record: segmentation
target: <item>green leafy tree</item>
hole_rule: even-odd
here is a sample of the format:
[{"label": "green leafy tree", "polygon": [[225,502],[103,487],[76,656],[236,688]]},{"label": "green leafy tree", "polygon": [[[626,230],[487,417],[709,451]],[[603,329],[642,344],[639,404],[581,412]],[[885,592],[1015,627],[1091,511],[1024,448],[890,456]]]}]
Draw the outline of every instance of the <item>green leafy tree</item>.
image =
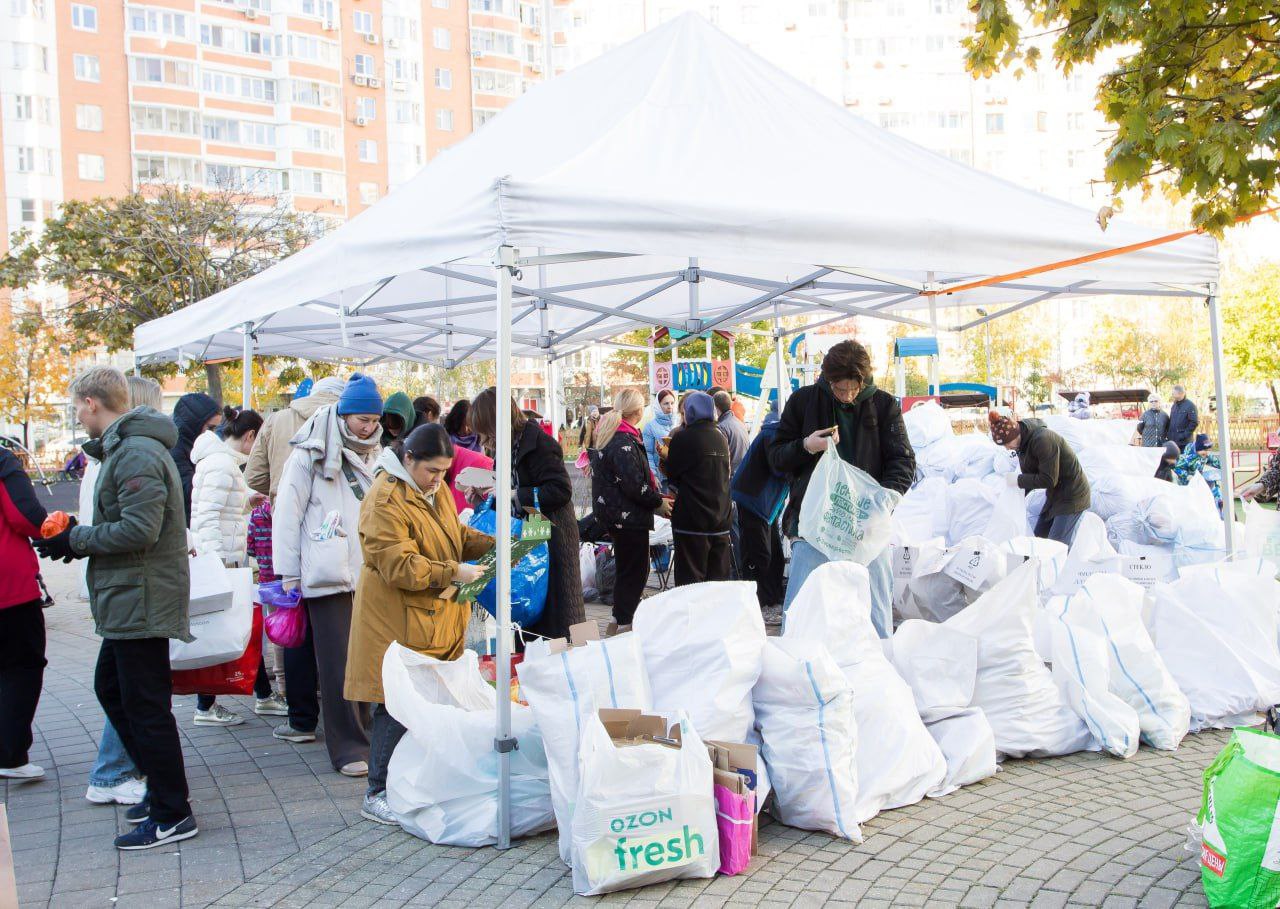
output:
[{"label": "green leafy tree", "polygon": [[1224,350],[1237,374],[1246,381],[1264,382],[1268,385],[1276,411],[1280,415],[1280,397],[1277,393],[1276,380],[1280,375],[1280,264],[1267,263],[1227,283],[1230,289],[1223,302],[1224,337],[1223,342]]},{"label": "green leafy tree", "polygon": [[[57,217],[47,219],[39,237],[24,229],[11,236],[10,252],[0,259],[0,287],[26,290],[42,283],[64,288],[69,300],[59,317],[73,332],[77,349],[102,344],[110,351],[132,349],[134,329],[142,323],[172,313],[235,284],[305,247],[320,231],[321,221],[293,210],[284,203],[233,188],[199,192],[174,185],[150,184],[125,196],[65,202]],[[222,400],[220,364],[207,364],[207,388],[216,399]]]},{"label": "green leafy tree", "polygon": [[1109,147],[1105,175],[1116,194],[1136,186],[1148,192],[1158,181],[1180,196],[1194,198],[1193,222],[1218,233],[1240,216],[1262,211],[1274,203],[1280,166],[1280,5],[1268,0],[974,0],[975,33],[964,41],[970,70],[983,76],[1009,66],[1036,67],[1042,55],[1038,35],[1024,34],[1022,13],[1036,33],[1053,35],[1051,57],[1064,74],[1112,49],[1123,54],[1115,68],[1104,76],[1097,92],[1097,107],[1115,128]]},{"label": "green leafy tree", "polygon": [[[1107,314],[1098,319],[1086,346],[1087,361],[1096,374],[1107,378],[1117,388],[1136,384],[1155,390],[1202,378],[1202,366],[1208,354],[1204,329],[1191,320],[1172,318],[1161,321],[1155,329],[1144,328],[1137,320],[1123,316]],[[1170,310],[1171,317],[1180,314],[1175,310]]]},{"label": "green leafy tree", "polygon": [[984,324],[964,331],[959,338],[963,358],[971,369],[970,380],[981,380],[993,385],[1023,385],[1028,374],[1043,367],[1051,352],[1051,338],[1043,330],[1042,321],[1030,310],[1025,310],[995,319]]}]

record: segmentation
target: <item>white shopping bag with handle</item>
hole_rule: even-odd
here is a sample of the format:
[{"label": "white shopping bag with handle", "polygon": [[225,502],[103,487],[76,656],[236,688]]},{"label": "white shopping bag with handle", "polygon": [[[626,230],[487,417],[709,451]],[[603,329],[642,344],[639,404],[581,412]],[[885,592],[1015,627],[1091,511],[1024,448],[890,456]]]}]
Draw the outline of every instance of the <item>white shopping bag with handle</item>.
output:
[{"label": "white shopping bag with handle", "polygon": [[247,648],[253,624],[254,588],[251,568],[226,569],[226,576],[232,589],[232,602],[229,608],[189,618],[190,632],[194,640],[187,643],[172,638],[169,642],[170,665],[172,670],[191,670],[217,665],[241,657]]},{"label": "white shopping bag with handle", "polygon": [[879,556],[891,540],[891,514],[902,496],[883,487],[868,474],[841,459],[833,442],[820,458],[812,474],[801,505],[799,520],[799,536],[832,560],[850,560],[866,565]]}]

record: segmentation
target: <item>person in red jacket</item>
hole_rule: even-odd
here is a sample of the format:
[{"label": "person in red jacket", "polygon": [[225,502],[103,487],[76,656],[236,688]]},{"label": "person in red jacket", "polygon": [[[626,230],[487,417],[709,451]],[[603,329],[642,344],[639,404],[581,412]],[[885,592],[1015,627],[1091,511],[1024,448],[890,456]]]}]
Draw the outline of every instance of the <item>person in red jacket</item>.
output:
[{"label": "person in red jacket", "polygon": [[6,566],[0,573],[0,777],[21,780],[41,779],[45,772],[43,768],[29,762],[29,750],[33,742],[32,725],[42,686],[46,640],[41,589],[38,580],[38,561],[29,539],[38,536],[47,512],[37,499],[31,482],[15,455],[0,447],[0,565]]}]

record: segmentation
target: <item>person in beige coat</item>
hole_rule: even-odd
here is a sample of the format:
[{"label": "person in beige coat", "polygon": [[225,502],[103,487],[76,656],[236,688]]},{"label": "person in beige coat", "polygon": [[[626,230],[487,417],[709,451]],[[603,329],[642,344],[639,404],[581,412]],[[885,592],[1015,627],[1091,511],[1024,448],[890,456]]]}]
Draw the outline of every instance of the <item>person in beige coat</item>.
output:
[{"label": "person in beige coat", "polygon": [[481,569],[468,563],[493,548],[494,539],[459,522],[454,498],[442,480],[452,464],[455,448],[441,424],[426,424],[413,430],[403,442],[383,451],[376,464],[374,481],[361,505],[358,529],[364,564],[357,583],[346,666],[344,697],[349,701],[374,704],[367,790],[360,814],[383,825],[397,823],[385,799],[388,761],[406,729],[385,709],[381,663],[392,641],[426,655],[449,661],[460,657],[472,607],[440,596],[445,588],[478,579]]},{"label": "person in beige coat", "polygon": [[336,403],[344,387],[344,380],[337,377],[328,377],[316,382],[309,396],[294,399],[289,406],[270,415],[259,431],[249,455],[244,474],[245,481],[250,489],[275,499],[284,467],[292,452],[291,440],[320,407]]}]

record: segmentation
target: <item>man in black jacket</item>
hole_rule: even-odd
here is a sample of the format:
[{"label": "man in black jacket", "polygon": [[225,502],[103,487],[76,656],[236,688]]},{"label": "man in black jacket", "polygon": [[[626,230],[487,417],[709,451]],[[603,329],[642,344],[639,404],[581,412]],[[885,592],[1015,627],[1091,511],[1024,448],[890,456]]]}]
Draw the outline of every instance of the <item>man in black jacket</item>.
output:
[{"label": "man in black jacket", "polygon": [[1078,460],[1064,439],[1036,419],[1016,421],[990,410],[989,421],[993,440],[1007,449],[1017,452],[1021,473],[1008,475],[1009,483],[1025,491],[1043,488],[1046,492],[1046,502],[1034,529],[1035,536],[1060,541],[1070,546],[1081,516],[1091,505],[1090,485]]},{"label": "man in black jacket", "polygon": [[[786,403],[778,431],[769,450],[769,463],[776,472],[790,476],[790,501],[783,515],[783,531],[792,541],[790,576],[783,607],[788,608],[811,571],[828,560],[819,550],[797,536],[800,508],[812,473],[827,446],[834,444],[840,458],[867,473],[884,487],[905,495],[915,477],[915,459],[896,398],[875,387],[869,355],[864,347],[856,341],[841,341],[825,354],[817,383],[798,390]],[[892,582],[888,549],[867,567],[871,577],[872,621],[882,638],[891,635]]]},{"label": "man in black jacket", "polygon": [[1185,388],[1181,385],[1174,385],[1172,389],[1173,403],[1170,410],[1167,434],[1167,440],[1177,443],[1180,450],[1185,450],[1193,441],[1199,421],[1197,406],[1186,396]]},{"label": "man in black jacket", "polygon": [[674,542],[673,575],[676,586],[706,581],[729,580],[731,569],[730,531],[731,517],[729,449],[725,437],[715,422],[715,408],[711,397],[704,392],[693,392],[684,403],[684,427],[672,437],[666,461],[666,475],[670,486],[677,491],[671,518]]}]

